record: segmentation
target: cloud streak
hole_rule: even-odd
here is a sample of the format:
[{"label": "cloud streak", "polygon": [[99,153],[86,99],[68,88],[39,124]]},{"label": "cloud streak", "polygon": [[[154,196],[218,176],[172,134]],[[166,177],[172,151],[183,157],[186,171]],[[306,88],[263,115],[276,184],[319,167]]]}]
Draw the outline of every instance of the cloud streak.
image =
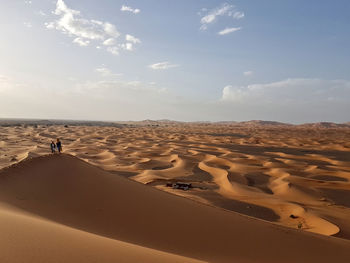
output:
[{"label": "cloud streak", "polygon": [[124,75],[120,73],[114,73],[109,69],[103,66],[101,67],[99,67],[94,70],[102,76],[105,77],[118,77]]},{"label": "cloud streak", "polygon": [[252,76],[254,72],[252,71],[247,71],[243,72],[243,75],[249,77],[247,76]]},{"label": "cloud streak", "polygon": [[202,9],[202,11],[206,11],[208,13],[201,18],[200,23],[201,23],[200,30],[206,30],[208,27],[208,25],[214,23],[218,18],[219,17],[223,16],[232,17],[232,18],[237,20],[242,18],[245,16],[243,12],[236,10],[235,6],[227,3],[225,3],[220,6],[208,11],[206,9]]},{"label": "cloud streak", "polygon": [[170,64],[172,63],[165,61],[167,62],[161,62],[149,65],[148,67],[154,70],[165,70],[171,68],[179,67],[179,65],[175,64]]},{"label": "cloud streak", "polygon": [[232,27],[230,28],[226,28],[218,32],[219,35],[225,35],[241,30],[241,27]]},{"label": "cloud streak", "polygon": [[223,88],[221,100],[229,102],[260,103],[274,103],[278,104],[282,102],[292,104],[297,104],[302,102],[307,103],[315,102],[320,103],[332,101],[342,101],[350,97],[350,81],[340,80],[305,79],[302,78],[298,79],[290,79],[264,84],[256,84],[245,86],[236,86],[228,85]]}]

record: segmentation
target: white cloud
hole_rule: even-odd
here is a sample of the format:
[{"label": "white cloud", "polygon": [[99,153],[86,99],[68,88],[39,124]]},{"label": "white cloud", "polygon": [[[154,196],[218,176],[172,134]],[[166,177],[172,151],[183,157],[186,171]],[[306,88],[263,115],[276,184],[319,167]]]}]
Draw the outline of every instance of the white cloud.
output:
[{"label": "white cloud", "polygon": [[[125,50],[132,51],[134,46],[130,43],[118,44],[117,39],[120,35],[115,25],[107,22],[91,19],[87,19],[82,16],[80,11],[69,9],[63,0],[57,0],[55,11],[53,13],[58,16],[57,20],[45,24],[48,29],[55,29],[74,38],[73,42],[81,46],[88,46],[93,41],[97,42],[97,47],[101,48],[101,45],[106,46],[107,51],[114,55],[119,55],[120,50]],[[128,34],[126,36],[126,40],[135,44],[142,42],[138,39]]]},{"label": "white cloud", "polygon": [[158,63],[152,64],[147,67],[150,67],[151,69],[158,70],[163,70],[176,67],[180,66],[176,64],[172,64],[168,62],[160,62]]},{"label": "white cloud", "polygon": [[27,4],[32,4],[32,1],[28,0],[25,0],[24,3]]},{"label": "white cloud", "polygon": [[141,43],[140,39],[137,38],[131,35],[127,34],[126,35],[126,41],[128,41],[134,43],[134,44]]},{"label": "white cloud", "polygon": [[109,32],[106,31],[104,23],[94,20],[89,20],[81,17],[80,11],[73,10],[67,7],[63,0],[58,0],[56,4],[56,8],[54,12],[55,15],[59,16],[59,19],[53,22],[47,24],[47,28],[54,28],[68,35],[77,37],[84,38],[91,40],[102,40],[106,38],[106,36],[113,37],[115,35],[109,35]]},{"label": "white cloud", "polygon": [[132,51],[133,51],[133,44],[131,43],[123,43],[125,44],[121,44],[120,47],[125,50]]},{"label": "white cloud", "polygon": [[111,47],[109,47],[108,46],[107,51],[114,55],[119,55],[119,48],[115,46]]},{"label": "white cloud", "polygon": [[245,14],[243,12],[237,11],[233,13],[232,17],[236,19],[239,19],[244,18]]},{"label": "white cloud", "polygon": [[73,42],[74,43],[78,44],[80,46],[88,46],[90,42],[89,40],[85,40],[79,37],[78,37],[74,39]]},{"label": "white cloud", "polygon": [[229,85],[223,88],[222,95],[222,101],[231,101],[249,103],[282,103],[297,104],[301,102],[308,103],[314,102],[321,103],[328,101],[341,100],[350,100],[350,81],[342,80],[303,79],[287,79],[282,81],[263,84],[256,84],[245,86],[235,86]]},{"label": "white cloud", "polygon": [[244,96],[245,92],[243,87],[235,87],[231,85],[228,85],[224,87],[222,93],[222,100],[231,101],[236,101],[241,100]]},{"label": "white cloud", "polygon": [[141,10],[136,8],[134,9],[128,6],[124,5],[123,4],[120,10],[122,11],[126,11],[136,14],[138,14]]},{"label": "white cloud", "polygon": [[[200,29],[202,30],[206,30],[209,24],[211,24],[215,22],[219,16],[224,16],[231,17],[235,19],[240,19],[244,17],[244,13],[236,10],[235,6],[227,3],[225,3],[220,6],[213,9],[206,13],[206,15],[202,17],[200,21],[201,25]],[[200,14],[205,11],[206,11],[206,9],[202,9],[200,13]]]},{"label": "white cloud", "polygon": [[224,35],[234,32],[241,30],[241,27],[234,27],[230,28],[226,28],[218,32],[219,35]]},{"label": "white cloud", "polygon": [[116,42],[114,38],[110,38],[106,39],[103,43],[103,45],[108,46],[115,45]]},{"label": "white cloud", "polygon": [[114,25],[107,22],[106,21],[103,25],[105,31],[108,35],[116,38],[119,37],[120,34],[119,33]]},{"label": "white cloud", "polygon": [[242,73],[244,74],[242,75],[247,76],[252,76],[253,75],[253,71],[246,71]]}]

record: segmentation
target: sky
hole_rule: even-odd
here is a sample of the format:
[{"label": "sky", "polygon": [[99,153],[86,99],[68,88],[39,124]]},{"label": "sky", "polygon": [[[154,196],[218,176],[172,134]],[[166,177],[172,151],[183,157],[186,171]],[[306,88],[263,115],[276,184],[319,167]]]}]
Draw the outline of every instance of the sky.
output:
[{"label": "sky", "polygon": [[346,0],[245,0],[227,1],[205,0],[121,0],[0,0],[0,118],[32,118],[119,121],[153,119],[167,119],[183,121],[225,121],[270,120],[294,123],[317,122],[321,121],[350,122],[350,1]]}]

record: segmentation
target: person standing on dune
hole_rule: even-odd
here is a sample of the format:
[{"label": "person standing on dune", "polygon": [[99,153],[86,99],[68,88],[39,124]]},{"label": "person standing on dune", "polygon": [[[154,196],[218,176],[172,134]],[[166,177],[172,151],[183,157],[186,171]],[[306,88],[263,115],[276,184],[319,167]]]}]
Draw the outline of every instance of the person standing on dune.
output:
[{"label": "person standing on dune", "polygon": [[63,152],[62,151],[62,145],[60,140],[59,139],[58,137],[57,140],[56,145],[59,153]]},{"label": "person standing on dune", "polygon": [[55,153],[56,147],[56,145],[53,140],[50,145],[51,151],[53,153]]}]

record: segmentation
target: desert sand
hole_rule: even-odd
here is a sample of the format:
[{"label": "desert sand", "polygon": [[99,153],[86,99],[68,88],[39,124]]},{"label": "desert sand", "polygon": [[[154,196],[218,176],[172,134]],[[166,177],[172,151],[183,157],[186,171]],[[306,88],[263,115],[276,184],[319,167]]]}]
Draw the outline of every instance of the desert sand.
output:
[{"label": "desert sand", "polygon": [[[220,262],[348,262],[350,255],[350,183],[350,128],[346,125],[315,124],[298,126],[263,122],[231,123],[198,123],[154,122],[147,122],[92,126],[56,125],[9,125],[0,128],[0,231],[1,259],[5,262],[23,262],[23,258],[28,258],[27,262],[110,262],[117,259],[121,262],[134,262],[141,258],[146,262],[192,262],[200,261]],[[64,154],[49,155],[49,143],[59,137],[63,143]],[[192,183],[193,187],[188,191],[169,188],[166,183],[185,182]]]}]

